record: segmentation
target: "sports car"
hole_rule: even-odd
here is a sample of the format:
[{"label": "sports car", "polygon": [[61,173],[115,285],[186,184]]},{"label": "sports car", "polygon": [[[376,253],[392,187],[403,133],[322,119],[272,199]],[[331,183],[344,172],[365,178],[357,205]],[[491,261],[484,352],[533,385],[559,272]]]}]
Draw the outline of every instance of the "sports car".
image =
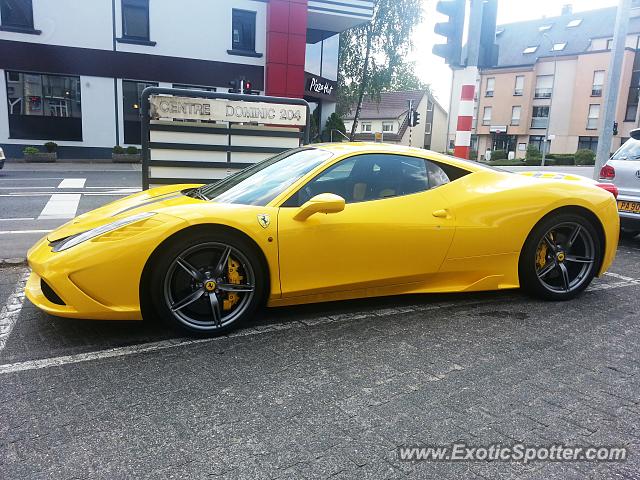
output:
[{"label": "sports car", "polygon": [[307,146],[283,152],[210,185],[189,184],[158,187],[121,199],[75,218],[36,243],[27,254],[32,272],[25,291],[30,301],[52,315],[88,319],[160,319],[190,332],[212,335],[224,333],[249,320],[257,308],[390,295],[441,292],[465,292],[522,288],[537,297],[563,301],[577,296],[612,264],[617,247],[619,224],[616,202],[612,193],[584,179],[542,174],[520,175],[419,149],[375,143],[344,143]]}]

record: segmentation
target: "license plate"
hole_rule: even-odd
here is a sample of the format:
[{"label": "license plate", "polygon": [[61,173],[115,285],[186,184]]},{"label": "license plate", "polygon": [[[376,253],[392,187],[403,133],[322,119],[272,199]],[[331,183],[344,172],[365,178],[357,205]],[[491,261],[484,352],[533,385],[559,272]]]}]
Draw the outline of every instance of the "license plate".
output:
[{"label": "license plate", "polygon": [[635,213],[640,214],[640,202],[624,201],[618,201],[618,210],[622,212]]}]

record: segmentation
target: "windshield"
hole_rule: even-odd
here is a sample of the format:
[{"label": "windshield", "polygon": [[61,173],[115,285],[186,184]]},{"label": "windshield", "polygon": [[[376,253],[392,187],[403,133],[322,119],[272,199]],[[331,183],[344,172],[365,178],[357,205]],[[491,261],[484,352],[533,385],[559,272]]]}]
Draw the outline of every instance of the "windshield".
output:
[{"label": "windshield", "polygon": [[624,144],[612,157],[613,160],[640,160],[640,141],[639,141],[632,138],[627,141]]},{"label": "windshield", "polygon": [[198,193],[206,199],[221,203],[228,203],[264,206],[302,177],[327,160],[332,156],[331,152],[314,148],[299,148],[284,152],[253,165],[214,184],[210,184],[199,188]]}]

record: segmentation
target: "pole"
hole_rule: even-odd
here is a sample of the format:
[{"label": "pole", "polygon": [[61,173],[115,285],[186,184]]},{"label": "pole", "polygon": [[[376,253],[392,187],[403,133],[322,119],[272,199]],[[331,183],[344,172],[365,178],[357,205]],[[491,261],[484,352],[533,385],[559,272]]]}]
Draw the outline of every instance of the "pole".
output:
[{"label": "pole", "polygon": [[409,145],[411,148],[412,144],[412,130],[413,104],[413,100],[409,99],[408,102],[408,109],[407,120],[409,128]]},{"label": "pole", "polygon": [[555,90],[557,70],[557,53],[554,48],[555,44],[548,34],[544,33],[543,36],[550,42],[553,55],[554,59],[553,67],[553,71],[552,90],[549,107],[549,114],[547,120],[547,126],[545,132],[545,136],[543,144],[541,166],[545,166],[546,157],[548,148],[550,151],[550,139],[549,141],[551,118],[551,114],[553,105],[553,101],[555,94]]},{"label": "pole", "polygon": [[593,174],[593,178],[597,180],[601,169],[604,164],[609,158],[612,143],[613,129],[613,124],[615,120],[616,106],[620,88],[621,75],[624,52],[628,30],[629,18],[631,7],[631,0],[620,0],[618,5],[612,50],[612,56],[609,67],[603,118],[600,130],[595,166]]}]

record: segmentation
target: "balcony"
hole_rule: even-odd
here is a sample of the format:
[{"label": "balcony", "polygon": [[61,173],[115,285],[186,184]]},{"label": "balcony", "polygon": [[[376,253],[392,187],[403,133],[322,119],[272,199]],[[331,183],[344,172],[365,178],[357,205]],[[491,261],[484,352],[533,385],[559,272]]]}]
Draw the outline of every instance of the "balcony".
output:
[{"label": "balcony", "polygon": [[536,88],[534,96],[535,99],[548,99],[552,97],[553,89],[551,88]]},{"label": "balcony", "polygon": [[317,30],[333,32],[341,32],[358,25],[370,21],[373,15],[373,0],[341,0],[339,3],[334,0],[308,0],[308,21],[307,28],[311,30]]},{"label": "balcony", "polygon": [[546,129],[548,126],[549,122],[549,118],[547,117],[534,117],[532,118],[531,127],[533,129]]}]

